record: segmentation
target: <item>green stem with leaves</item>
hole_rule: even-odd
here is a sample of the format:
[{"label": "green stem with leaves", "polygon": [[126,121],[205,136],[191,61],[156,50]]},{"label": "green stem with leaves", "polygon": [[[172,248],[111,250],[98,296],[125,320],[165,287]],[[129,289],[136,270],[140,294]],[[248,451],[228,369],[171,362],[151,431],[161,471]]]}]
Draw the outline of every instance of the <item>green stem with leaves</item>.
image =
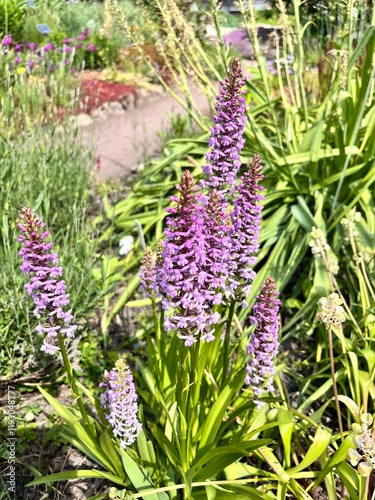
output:
[{"label": "green stem with leaves", "polygon": [[66,349],[63,337],[58,333],[58,339],[59,345],[63,359],[64,364],[68,379],[72,392],[76,399],[81,413],[82,418],[85,423],[90,434],[94,437],[95,433],[94,429],[91,424],[86,409],[82,400],[82,397],[79,393],[75,382],[73,370],[72,366],[67,355]]}]

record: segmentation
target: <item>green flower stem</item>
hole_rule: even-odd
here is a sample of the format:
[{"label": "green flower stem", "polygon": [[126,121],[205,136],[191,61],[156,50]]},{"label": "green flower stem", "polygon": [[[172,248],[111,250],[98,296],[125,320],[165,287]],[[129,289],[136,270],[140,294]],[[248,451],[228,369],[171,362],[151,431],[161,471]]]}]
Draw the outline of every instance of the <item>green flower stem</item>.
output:
[{"label": "green flower stem", "polygon": [[230,305],[228,316],[225,328],[226,328],[223,346],[223,356],[222,354],[223,364],[222,377],[221,388],[225,385],[227,378],[227,372],[229,364],[229,358],[228,360],[229,355],[230,335],[230,331],[233,318],[235,310],[236,303],[235,299],[232,299]]},{"label": "green flower stem", "polygon": [[189,452],[188,448],[189,444],[187,426],[189,425],[188,420],[189,391],[190,379],[190,356],[189,347],[183,346],[181,353],[182,358],[180,364],[182,371],[182,385],[179,390],[177,387],[177,396],[180,400],[178,405],[180,413],[180,417],[181,425],[180,423],[181,445],[181,465],[184,471],[189,470]]},{"label": "green flower stem", "polygon": [[333,385],[333,389],[336,405],[338,421],[339,428],[342,441],[344,438],[344,433],[342,420],[340,407],[338,397],[338,393],[335,375],[334,356],[332,336],[332,331],[330,327],[327,330],[328,334],[329,346],[329,352],[331,371]]},{"label": "green flower stem", "polygon": [[94,438],[95,432],[89,420],[89,418],[83,402],[82,397],[79,393],[75,382],[73,370],[72,366],[68,358],[65,345],[64,340],[60,334],[58,334],[58,339],[59,345],[63,359],[64,364],[71,390],[77,401],[81,414],[83,420],[86,424],[89,432]]},{"label": "green flower stem", "polygon": [[220,22],[218,16],[218,9],[216,3],[215,5],[215,0],[211,0],[211,7],[213,10],[213,16],[216,33],[219,41],[220,53],[224,66],[225,64],[225,69],[229,67],[227,55],[225,50],[224,43],[221,30]]}]

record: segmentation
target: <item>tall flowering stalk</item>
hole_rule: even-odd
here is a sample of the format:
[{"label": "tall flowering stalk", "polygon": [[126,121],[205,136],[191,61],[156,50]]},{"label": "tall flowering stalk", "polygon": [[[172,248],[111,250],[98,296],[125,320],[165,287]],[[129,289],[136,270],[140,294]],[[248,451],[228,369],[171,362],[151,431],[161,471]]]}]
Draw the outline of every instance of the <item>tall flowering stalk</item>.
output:
[{"label": "tall flowering stalk", "polygon": [[133,376],[129,368],[122,358],[115,363],[115,367],[105,376],[105,380],[99,386],[105,388],[105,392],[101,396],[101,403],[103,408],[109,412],[106,417],[113,431],[113,434],[120,439],[120,447],[125,448],[130,445],[135,441],[141,430],[142,426],[137,417],[138,408],[137,397],[133,380]]},{"label": "tall flowering stalk", "polygon": [[278,314],[280,303],[278,298],[279,293],[276,288],[276,284],[273,278],[269,277],[265,281],[260,288],[259,294],[256,298],[256,302],[253,308],[253,313],[250,317],[250,321],[255,327],[247,347],[247,352],[250,358],[246,366],[247,373],[244,381],[252,388],[254,395],[254,401],[260,409],[264,404],[258,398],[265,392],[273,391],[273,377],[275,373],[274,361],[277,355],[279,346],[278,335],[280,324]]},{"label": "tall flowering stalk", "polygon": [[24,207],[17,225],[22,232],[17,241],[23,242],[23,247],[19,253],[23,259],[23,263],[20,268],[29,278],[29,282],[25,287],[27,292],[33,299],[35,306],[34,314],[40,321],[35,330],[39,335],[45,334],[41,350],[52,355],[59,351],[58,336],[72,338],[77,327],[71,324],[72,318],[71,309],[67,310],[69,303],[69,296],[66,292],[65,280],[61,279],[64,269],[58,265],[58,258],[56,254],[51,252],[53,244],[45,241],[51,233],[44,231],[45,224],[35,214],[30,208]]},{"label": "tall flowering stalk", "polygon": [[265,198],[260,193],[264,188],[258,183],[263,179],[259,154],[255,154],[252,164],[248,168],[247,172],[242,176],[237,190],[238,192],[231,215],[232,226],[231,229],[231,242],[232,246],[231,259],[231,269],[232,273],[230,286],[233,291],[237,289],[246,296],[250,293],[251,288],[251,284],[256,275],[253,269],[259,249],[259,245],[258,241],[259,237],[261,220],[261,213],[263,208],[259,202]]},{"label": "tall flowering stalk", "polygon": [[78,391],[73,372],[72,366],[69,360],[64,342],[66,338],[73,338],[77,326],[69,324],[73,318],[70,309],[66,310],[69,303],[69,296],[66,292],[65,282],[61,278],[63,274],[63,268],[58,265],[58,256],[50,251],[53,245],[45,241],[50,234],[48,231],[44,231],[45,223],[40,220],[30,208],[24,207],[17,223],[18,228],[23,232],[18,239],[24,245],[19,253],[23,259],[23,264],[19,267],[29,278],[29,283],[25,285],[27,292],[33,299],[36,306],[34,314],[40,320],[35,332],[41,335],[45,334],[41,350],[52,355],[60,351],[62,356],[68,379],[74,396],[79,406],[81,413],[89,434],[93,436],[95,432],[88,416],[81,396]]},{"label": "tall flowering stalk", "polygon": [[142,261],[140,272],[140,279],[142,291],[144,292],[147,297],[151,297],[155,295],[155,291],[157,291],[156,281],[157,283],[156,275],[155,260],[152,251],[150,247],[146,247]]},{"label": "tall flowering stalk", "polygon": [[208,341],[213,340],[212,330],[211,326],[219,322],[220,315],[212,310],[212,305],[221,302],[221,293],[212,289],[212,275],[208,272],[209,262],[207,249],[209,244],[206,237],[206,207],[200,203],[201,194],[197,192],[197,187],[190,172],[186,171],[182,175],[181,184],[176,186],[179,196],[170,198],[178,204],[174,207],[167,209],[171,216],[167,218],[166,240],[164,244],[163,263],[159,285],[160,293],[163,298],[162,305],[166,311],[171,310],[171,314],[165,317],[164,326],[166,330],[178,329],[180,338],[185,340],[185,346],[190,346],[200,338]]},{"label": "tall flowering stalk", "polygon": [[221,90],[217,98],[216,110],[217,114],[213,117],[214,125],[211,129],[211,136],[208,143],[211,151],[207,153],[206,158],[207,164],[201,168],[206,175],[206,181],[202,182],[203,186],[208,186],[212,188],[217,188],[225,194],[228,190],[233,194],[238,171],[241,165],[240,156],[240,152],[244,144],[243,134],[246,123],[246,118],[245,113],[246,107],[246,103],[241,90],[245,82],[241,69],[239,58],[235,58],[228,70],[228,77],[221,84]]}]

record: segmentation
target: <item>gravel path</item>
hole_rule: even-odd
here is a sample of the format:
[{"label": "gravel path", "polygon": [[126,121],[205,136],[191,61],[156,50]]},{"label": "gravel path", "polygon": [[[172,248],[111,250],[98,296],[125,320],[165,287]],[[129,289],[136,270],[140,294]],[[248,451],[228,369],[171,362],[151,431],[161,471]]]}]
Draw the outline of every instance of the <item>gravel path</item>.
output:
[{"label": "gravel path", "polygon": [[[100,158],[100,166],[99,179],[104,180],[108,178],[125,178],[140,163],[146,158],[152,157],[160,152],[160,139],[157,132],[168,129],[170,121],[168,114],[177,114],[186,115],[185,111],[166,91],[142,99],[140,104],[118,116],[111,115],[105,118],[99,118],[92,124],[84,126],[82,131],[84,146],[92,149]],[[206,97],[197,89],[193,89],[192,94],[197,105],[202,112],[208,111],[209,107]]]}]

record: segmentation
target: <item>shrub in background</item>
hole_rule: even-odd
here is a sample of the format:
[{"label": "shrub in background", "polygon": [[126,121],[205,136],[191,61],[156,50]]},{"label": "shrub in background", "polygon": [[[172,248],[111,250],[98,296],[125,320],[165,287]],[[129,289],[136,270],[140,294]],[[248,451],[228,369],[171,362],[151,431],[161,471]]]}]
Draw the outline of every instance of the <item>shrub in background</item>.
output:
[{"label": "shrub in background", "polygon": [[0,37],[9,33],[13,33],[19,40],[22,36],[23,30],[23,25],[25,20],[26,10],[26,0],[0,0]]}]

